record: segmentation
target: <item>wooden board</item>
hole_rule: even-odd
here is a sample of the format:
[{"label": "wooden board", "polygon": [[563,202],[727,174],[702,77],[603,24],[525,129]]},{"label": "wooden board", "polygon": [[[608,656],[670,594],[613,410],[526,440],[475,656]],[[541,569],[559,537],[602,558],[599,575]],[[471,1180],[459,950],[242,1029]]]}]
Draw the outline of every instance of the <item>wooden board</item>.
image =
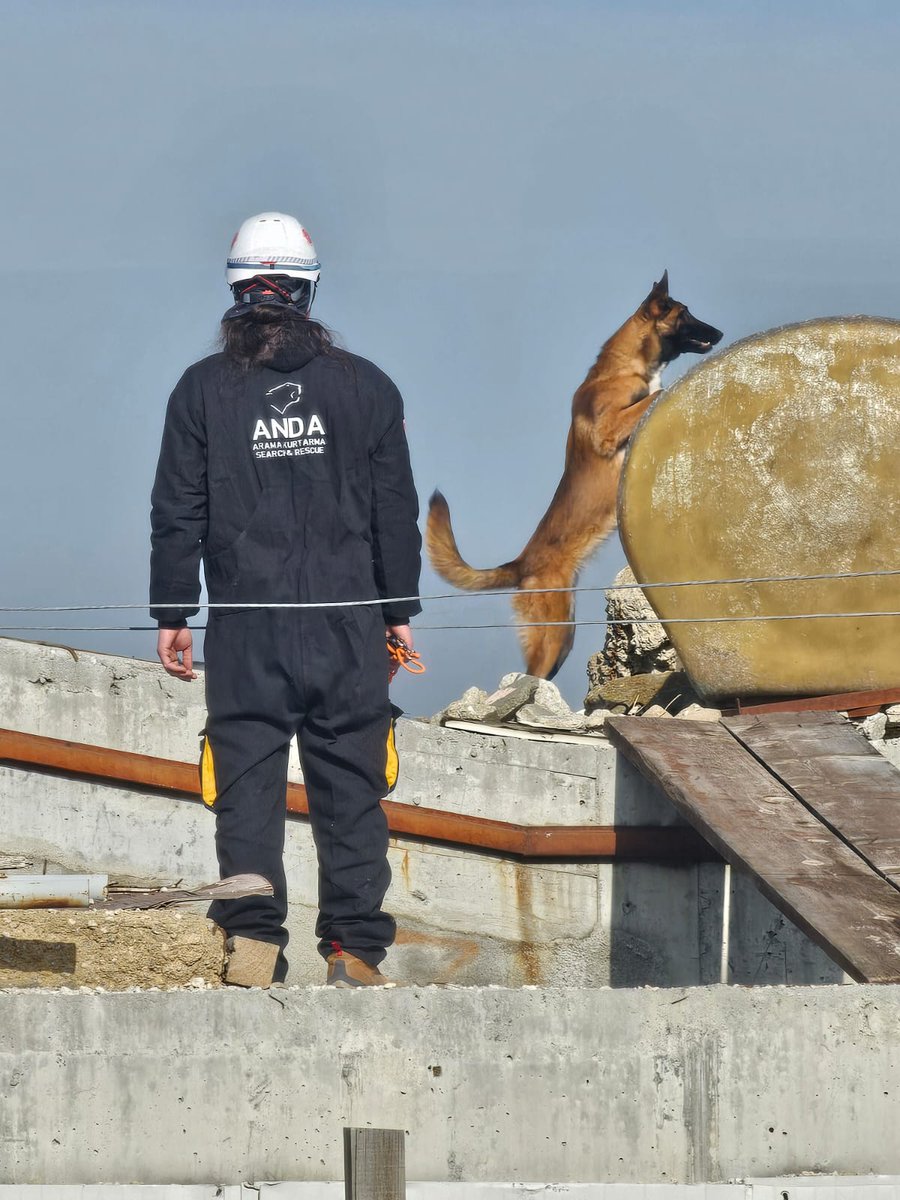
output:
[{"label": "wooden board", "polygon": [[344,1127],[345,1200],[403,1200],[406,1194],[405,1163],[405,1130]]},{"label": "wooden board", "polygon": [[805,804],[807,808],[867,860],[871,866],[900,889],[900,772],[846,721],[832,713],[809,712],[746,715],[723,719],[722,724]]},{"label": "wooden board", "polygon": [[605,726],[613,743],[649,779],[660,786],[676,807],[734,867],[747,871],[767,898],[815,941],[855,980],[867,982],[900,982],[900,893],[816,817],[720,724],[636,717],[609,717]]}]

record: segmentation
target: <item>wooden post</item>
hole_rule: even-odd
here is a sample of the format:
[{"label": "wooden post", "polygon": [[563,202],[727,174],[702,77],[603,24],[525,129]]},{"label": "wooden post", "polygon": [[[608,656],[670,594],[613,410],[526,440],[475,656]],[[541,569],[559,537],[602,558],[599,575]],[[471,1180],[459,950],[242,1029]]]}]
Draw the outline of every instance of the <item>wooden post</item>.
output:
[{"label": "wooden post", "polygon": [[404,1131],[394,1129],[344,1128],[345,1200],[404,1200],[406,1193],[405,1182]]}]

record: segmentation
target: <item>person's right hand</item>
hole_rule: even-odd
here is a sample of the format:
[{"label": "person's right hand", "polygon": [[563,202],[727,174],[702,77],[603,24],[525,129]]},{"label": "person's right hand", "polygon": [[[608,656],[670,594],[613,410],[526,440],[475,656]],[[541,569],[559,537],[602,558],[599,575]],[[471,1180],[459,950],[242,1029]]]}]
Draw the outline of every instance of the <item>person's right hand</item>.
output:
[{"label": "person's right hand", "polygon": [[160,629],[158,634],[157,653],[160,661],[169,675],[187,682],[196,678],[196,674],[192,669],[192,633],[188,627],[173,629]]}]

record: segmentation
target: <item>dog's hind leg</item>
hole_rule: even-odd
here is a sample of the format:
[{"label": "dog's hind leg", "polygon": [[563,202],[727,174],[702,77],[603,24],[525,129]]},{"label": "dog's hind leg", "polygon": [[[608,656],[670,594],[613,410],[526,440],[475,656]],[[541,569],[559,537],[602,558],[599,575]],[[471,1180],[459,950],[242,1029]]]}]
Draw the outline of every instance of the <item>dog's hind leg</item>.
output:
[{"label": "dog's hind leg", "polygon": [[[574,612],[574,595],[571,591],[538,592],[521,591],[513,599],[513,607],[520,625],[519,635],[525,659],[526,673],[539,678],[552,679],[566,659],[574,643],[575,625],[571,623]],[[567,587],[572,581],[538,579],[533,576],[523,581],[523,588],[556,587]]]}]

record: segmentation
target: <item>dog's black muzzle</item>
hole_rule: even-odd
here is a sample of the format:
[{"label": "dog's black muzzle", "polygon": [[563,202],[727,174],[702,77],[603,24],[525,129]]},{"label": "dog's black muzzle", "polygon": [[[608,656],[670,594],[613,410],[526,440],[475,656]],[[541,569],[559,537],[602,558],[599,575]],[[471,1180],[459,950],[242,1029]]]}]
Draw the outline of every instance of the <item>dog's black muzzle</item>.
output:
[{"label": "dog's black muzzle", "polygon": [[705,354],[722,339],[724,333],[714,327],[696,319],[688,310],[684,310],[683,319],[679,324],[676,335],[678,349],[678,353],[690,353]]}]

